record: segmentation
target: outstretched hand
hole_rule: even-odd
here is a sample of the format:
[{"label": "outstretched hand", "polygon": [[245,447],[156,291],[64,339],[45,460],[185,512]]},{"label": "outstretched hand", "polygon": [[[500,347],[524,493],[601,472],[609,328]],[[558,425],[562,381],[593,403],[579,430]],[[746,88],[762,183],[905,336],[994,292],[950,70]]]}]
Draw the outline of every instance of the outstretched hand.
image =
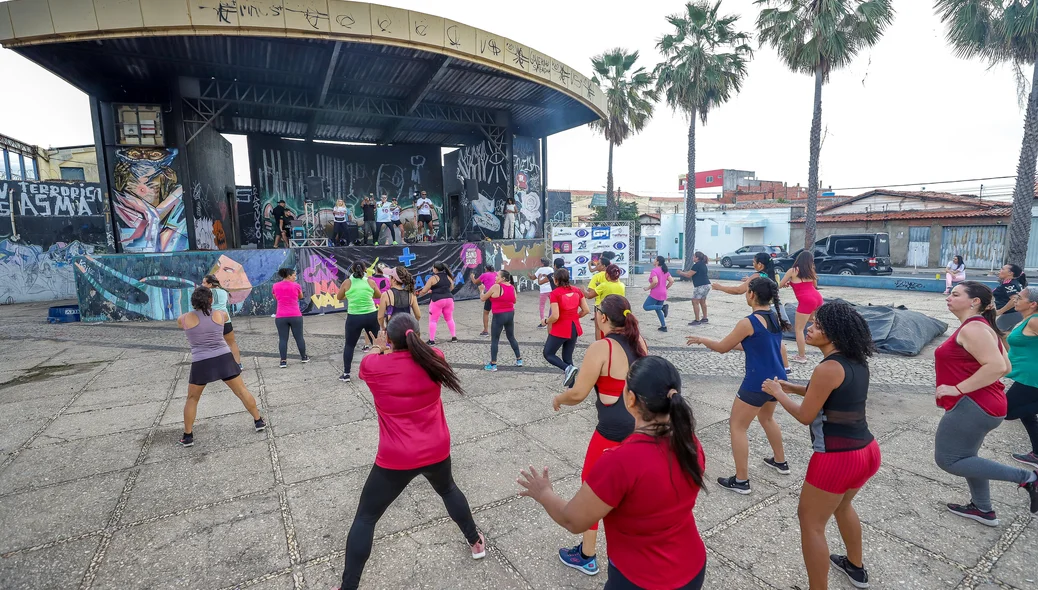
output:
[{"label": "outstretched hand", "polygon": [[686,336],[686,345],[701,344],[703,339],[698,336]]},{"label": "outstretched hand", "polygon": [[546,495],[553,492],[553,488],[548,475],[548,468],[544,467],[540,473],[531,464],[528,468],[529,472],[521,470],[517,483],[523,488],[518,495],[529,497],[541,503]]},{"label": "outstretched hand", "polygon": [[774,397],[784,392],[783,384],[787,383],[776,378],[765,380],[762,385],[763,391]]}]

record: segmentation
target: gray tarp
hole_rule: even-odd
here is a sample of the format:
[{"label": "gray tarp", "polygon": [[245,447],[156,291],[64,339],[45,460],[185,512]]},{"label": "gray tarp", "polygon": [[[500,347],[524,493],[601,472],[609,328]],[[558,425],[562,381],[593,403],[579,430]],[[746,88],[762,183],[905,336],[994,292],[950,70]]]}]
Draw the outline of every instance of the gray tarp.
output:
[{"label": "gray tarp", "polygon": [[[949,325],[919,312],[909,310],[902,306],[865,306],[850,304],[862,315],[867,322],[878,351],[908,356],[918,355],[922,348],[947,330]],[[796,303],[784,303],[785,309],[792,323],[795,316]],[[794,331],[790,330],[783,335],[787,339],[795,339]],[[843,301],[838,299],[827,300],[825,301]]]}]

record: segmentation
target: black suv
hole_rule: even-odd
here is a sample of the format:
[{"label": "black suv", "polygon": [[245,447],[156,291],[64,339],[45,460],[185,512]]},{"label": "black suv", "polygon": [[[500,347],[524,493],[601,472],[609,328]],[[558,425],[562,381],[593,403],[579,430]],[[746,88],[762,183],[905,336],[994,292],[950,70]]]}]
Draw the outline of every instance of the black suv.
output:
[{"label": "black suv", "polygon": [[[816,271],[821,274],[856,275],[860,274],[883,275],[893,274],[890,262],[889,236],[886,232],[873,234],[856,234],[832,235],[817,241],[813,248]],[[790,257],[779,257],[774,260],[776,271],[780,274],[791,268],[796,258],[804,249],[795,251]]]}]

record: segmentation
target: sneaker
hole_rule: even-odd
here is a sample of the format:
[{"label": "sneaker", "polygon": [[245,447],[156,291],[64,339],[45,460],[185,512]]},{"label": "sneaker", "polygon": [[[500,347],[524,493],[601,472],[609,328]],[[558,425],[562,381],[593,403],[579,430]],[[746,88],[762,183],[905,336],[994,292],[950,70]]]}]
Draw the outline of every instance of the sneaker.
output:
[{"label": "sneaker", "polygon": [[367,352],[370,350],[371,346],[369,345],[364,345],[362,348],[362,352]]},{"label": "sneaker", "polygon": [[1012,454],[1012,458],[1018,462],[1023,463],[1032,467],[1038,468],[1038,456],[1033,452],[1026,454]]},{"label": "sneaker", "polygon": [[301,363],[305,363],[303,364],[310,362],[311,358],[307,356],[303,356],[301,359]]},{"label": "sneaker", "polygon": [[563,564],[575,569],[589,576],[596,575],[599,571],[596,555],[588,558],[584,558],[582,554],[582,542],[575,547],[571,548],[563,548],[559,550],[559,557]]},{"label": "sneaker", "polygon": [[180,440],[179,444],[184,447],[191,447],[194,445],[193,438],[193,434],[189,434],[185,433]]},{"label": "sneaker", "polygon": [[256,432],[261,432],[265,430],[266,426],[265,421],[261,418],[254,421],[254,424]]},{"label": "sneaker", "polygon": [[487,371],[495,372],[498,370],[497,365],[496,363],[489,363],[484,366],[484,370]]},{"label": "sneaker", "polygon": [[741,482],[737,481],[735,475],[727,478],[718,478],[717,483],[722,487],[743,495],[747,495],[751,493],[750,485],[748,480]]},{"label": "sneaker", "polygon": [[663,332],[667,332],[668,330],[666,326],[662,326],[658,328],[658,331]]},{"label": "sneaker", "polygon": [[546,329],[547,327],[545,324],[541,323],[542,324],[538,324],[537,327],[539,329]]},{"label": "sneaker", "polygon": [[570,364],[565,371],[564,387],[568,388],[572,387],[575,381],[576,376],[580,370],[575,366]]},{"label": "sneaker", "polygon": [[515,366],[519,367],[523,367],[523,360],[521,359],[516,359]]},{"label": "sneaker", "polygon": [[943,293],[943,295],[948,295],[950,294],[950,290],[948,290],[946,289]]},{"label": "sneaker", "polygon": [[662,311],[665,318],[668,317],[669,313],[669,304],[664,304],[662,307]]},{"label": "sneaker", "polygon": [[484,535],[481,532],[479,535],[479,540],[475,543],[471,545],[472,558],[477,560],[486,557],[486,544]]},{"label": "sneaker", "polygon": [[783,462],[779,463],[773,457],[764,459],[764,462],[768,465],[773,468],[781,474],[785,475],[789,475],[791,472],[787,462]]},{"label": "sneaker", "polygon": [[1020,487],[1027,491],[1030,499],[1029,511],[1033,514],[1038,514],[1038,471],[1035,471],[1036,480],[1028,483],[1021,484]]},{"label": "sneaker", "polygon": [[285,360],[281,360],[279,364],[279,368],[286,368],[287,366],[287,361]]},{"label": "sneaker", "polygon": [[487,336],[490,334],[486,331],[483,331],[479,333],[479,336]]},{"label": "sneaker", "polygon": [[700,323],[704,323],[704,324],[709,322],[709,319],[706,317],[705,317],[700,320]]},{"label": "sneaker", "polygon": [[435,341],[430,339],[429,341],[428,339],[426,343],[430,346],[434,346],[436,344]]},{"label": "sneaker", "polygon": [[947,508],[954,514],[977,521],[984,525],[994,527],[1000,524],[994,511],[982,511],[971,502],[966,506],[950,503],[947,504]]},{"label": "sneaker", "polygon": [[396,246],[394,245],[398,245],[398,242],[397,241],[393,241],[392,244],[392,245]]},{"label": "sneaker", "polygon": [[351,377],[349,373],[348,373],[343,372],[339,378],[339,381],[346,383],[348,383],[351,381]]},{"label": "sneaker", "polygon": [[688,325],[691,326],[696,326],[701,324],[703,322],[700,320],[695,320],[688,322]]},{"label": "sneaker", "polygon": [[797,363],[801,364],[805,364],[809,361],[808,360],[806,356],[801,356],[797,355],[790,358],[791,361]]},{"label": "sneaker", "polygon": [[450,341],[454,343],[458,342],[458,338],[456,337],[452,337]]},{"label": "sneaker", "polygon": [[834,554],[830,554],[831,565],[845,574],[852,585],[857,588],[868,588],[869,586],[867,570],[863,567],[859,568],[850,563],[846,556]]}]

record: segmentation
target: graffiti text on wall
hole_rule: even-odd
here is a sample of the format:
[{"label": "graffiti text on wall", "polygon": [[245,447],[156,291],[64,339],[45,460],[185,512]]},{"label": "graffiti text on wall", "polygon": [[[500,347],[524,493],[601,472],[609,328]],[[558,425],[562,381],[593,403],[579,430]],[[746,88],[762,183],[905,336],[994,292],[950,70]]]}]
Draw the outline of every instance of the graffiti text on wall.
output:
[{"label": "graffiti text on wall", "polygon": [[92,183],[79,183],[75,184],[39,182],[9,182],[0,182],[0,216],[9,216],[13,205],[15,215],[47,217],[52,216],[84,216],[103,215],[102,196],[100,185]]},{"label": "graffiti text on wall", "polygon": [[178,149],[146,148],[129,148],[117,150],[113,179],[114,208],[119,221],[120,239],[125,252],[166,252],[184,250],[188,245],[186,219],[184,214],[183,187],[177,182],[177,175],[171,166],[178,153]]}]

